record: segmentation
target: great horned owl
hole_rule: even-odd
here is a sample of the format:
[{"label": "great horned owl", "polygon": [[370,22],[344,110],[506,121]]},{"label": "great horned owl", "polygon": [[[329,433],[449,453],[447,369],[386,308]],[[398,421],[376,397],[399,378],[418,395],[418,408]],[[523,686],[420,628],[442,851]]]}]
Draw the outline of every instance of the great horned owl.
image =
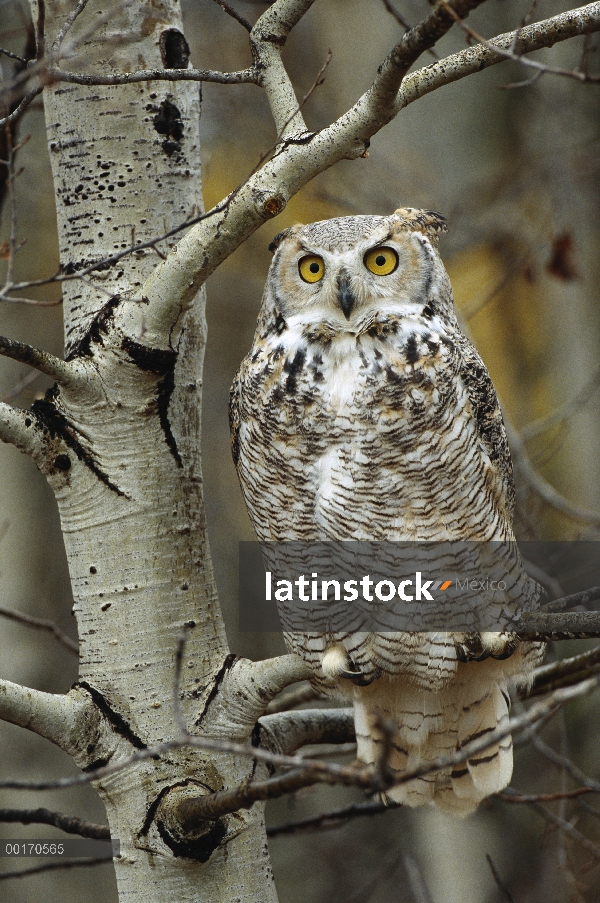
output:
[{"label": "great horned owl", "polygon": [[[389,216],[354,216],[295,226],[277,235],[252,350],[242,363],[232,386],[230,412],[234,459],[250,517],[260,541],[383,540],[503,540],[514,549],[512,525],[514,493],[510,455],[496,394],[484,363],[457,323],[449,279],[435,246],[446,221],[436,213],[405,208]],[[515,643],[509,635],[493,631],[476,635],[476,654],[454,633],[354,633],[341,631],[318,636],[288,631],[288,647],[311,663],[317,685],[333,687],[353,697],[359,758],[368,763],[376,760],[383,718],[395,725],[390,764],[400,777],[404,770],[451,752],[508,721],[510,683],[526,684],[539,655],[537,646]],[[460,766],[400,784],[388,791],[390,799],[414,806],[431,803],[461,815],[472,812],[482,798],[507,786],[512,773],[512,742],[510,736]],[[526,577],[516,551],[517,593],[508,601],[514,610],[534,607],[539,588]],[[478,604],[490,604],[484,593]]]}]

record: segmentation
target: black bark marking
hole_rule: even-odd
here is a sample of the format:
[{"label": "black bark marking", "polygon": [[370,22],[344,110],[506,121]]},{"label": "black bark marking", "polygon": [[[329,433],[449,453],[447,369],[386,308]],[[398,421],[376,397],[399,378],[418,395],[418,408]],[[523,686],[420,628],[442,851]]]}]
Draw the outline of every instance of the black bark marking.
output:
[{"label": "black bark marking", "polygon": [[146,749],[147,745],[136,735],[130,726],[122,716],[111,707],[105,698],[100,692],[85,681],[79,681],[73,687],[80,687],[87,691],[98,708],[107,719],[117,734],[127,740],[133,746],[137,749]]},{"label": "black bark marking", "polygon": [[[89,450],[84,447],[78,439],[74,429],[65,416],[57,411],[53,401],[58,391],[54,386],[46,394],[45,398],[34,402],[31,408],[31,413],[35,416],[38,426],[49,433],[50,437],[64,442],[76,455],[78,459],[105,485],[121,497],[128,498],[125,492],[118,487],[99,466],[97,462]],[[54,463],[61,470],[69,469],[58,465],[59,458],[69,458],[65,455],[59,455]]]},{"label": "black bark marking", "polygon": [[53,463],[56,469],[63,472],[67,472],[71,466],[71,462],[70,457],[66,454],[59,454]]},{"label": "black bark marking", "polygon": [[153,120],[155,130],[161,135],[166,136],[161,147],[168,156],[172,156],[174,152],[181,149],[180,143],[183,137],[184,129],[180,109],[167,98],[160,104],[158,108],[153,105],[148,105],[146,109],[149,111],[157,110]]},{"label": "black bark marking", "polygon": [[88,328],[86,333],[74,347],[66,358],[67,362],[77,357],[92,357],[92,345],[97,344],[102,344],[102,337],[108,333],[111,325],[114,321],[114,313],[121,301],[120,295],[116,294],[106,302],[106,303],[94,316]]},{"label": "black bark marking", "polygon": [[158,384],[157,389],[157,395],[159,419],[165,438],[168,447],[178,467],[183,466],[175,438],[172,432],[168,414],[171,395],[175,387],[174,368],[168,371]]},{"label": "black bark marking", "polygon": [[190,47],[185,37],[182,32],[175,28],[171,28],[162,32],[159,42],[162,62],[165,69],[187,69],[190,55]]},{"label": "black bark marking", "polygon": [[121,344],[122,348],[139,368],[145,371],[154,373],[158,375],[163,375],[174,368],[177,357],[177,353],[172,349],[157,349],[148,347],[125,336]]},{"label": "black bark marking", "polygon": [[225,658],[224,662],[216,676],[211,690],[208,696],[202,711],[195,721],[195,726],[199,727],[208,710],[211,703],[217,694],[222,683],[227,673],[238,659],[238,656],[234,653],[229,653]]},{"label": "black bark marking", "polygon": [[179,468],[183,466],[175,438],[172,432],[168,414],[171,396],[175,386],[174,370],[177,360],[177,352],[171,349],[158,349],[147,347],[127,337],[122,340],[121,347],[141,370],[163,376],[156,386],[156,401],[160,424],[168,447]]},{"label": "black bark marking", "polygon": [[219,819],[211,823],[210,829],[199,838],[188,841],[178,840],[172,836],[159,818],[156,822],[160,836],[176,857],[181,857],[195,860],[203,863],[207,862],[212,854],[221,844],[226,836],[227,830],[223,821]]}]

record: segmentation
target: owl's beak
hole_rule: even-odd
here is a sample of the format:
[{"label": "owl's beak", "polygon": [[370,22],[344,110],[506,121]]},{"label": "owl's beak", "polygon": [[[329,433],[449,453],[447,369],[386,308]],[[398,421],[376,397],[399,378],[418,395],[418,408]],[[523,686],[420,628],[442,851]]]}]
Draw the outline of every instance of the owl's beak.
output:
[{"label": "owl's beak", "polygon": [[338,276],[337,282],[338,290],[338,295],[340,306],[346,318],[348,320],[356,302],[356,299],[352,291],[349,277],[343,274]]}]

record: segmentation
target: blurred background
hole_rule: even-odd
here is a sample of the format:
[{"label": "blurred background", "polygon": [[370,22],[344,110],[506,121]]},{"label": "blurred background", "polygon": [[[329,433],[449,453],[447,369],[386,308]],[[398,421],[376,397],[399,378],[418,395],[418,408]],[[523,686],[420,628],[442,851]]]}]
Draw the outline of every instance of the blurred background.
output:
[{"label": "blurred background", "polygon": [[[408,107],[372,141],[369,158],[342,162],[307,185],[278,219],[266,225],[221,266],[207,283],[209,335],[205,374],[203,461],[211,548],[232,651],[257,659],[284,652],[283,640],[274,634],[243,634],[237,630],[237,542],[253,537],[230,456],[227,411],[228,392],[235,370],[250,346],[270,257],[267,246],[274,234],[290,224],[358,213],[390,214],[397,206],[425,207],[443,213],[450,229],[439,245],[453,284],[457,307],[492,375],[518,451],[525,452],[537,473],[567,499],[573,510],[561,514],[544,502],[543,491],[517,466],[519,535],[525,538],[597,539],[600,520],[579,510],[600,511],[600,203],[600,87],[547,73],[531,83],[532,70],[510,61],[441,89]],[[273,837],[270,846],[281,903],[376,903],[386,900],[444,903],[600,901],[600,811],[574,801],[547,804],[549,809],[572,822],[595,846],[596,852],[568,838],[529,806],[491,799],[466,821],[455,821],[431,811],[398,810],[353,820],[333,830]],[[377,67],[403,30],[386,5],[414,24],[429,8],[425,0],[320,0],[291,35],[283,55],[300,99],[310,89],[331,48],[333,55],[322,86],[315,89],[304,110],[309,128],[319,130],[345,111],[370,84]],[[12,448],[0,444],[0,605],[51,619],[74,638],[68,574],[53,495],[30,461]],[[247,176],[276,139],[265,97],[256,86],[203,85],[202,130],[205,204],[209,208]],[[19,126],[19,139],[31,136],[18,158],[23,170],[16,183],[19,240],[26,242],[17,257],[16,278],[33,279],[56,272],[58,258],[54,205],[41,102],[35,103]],[[48,636],[0,618],[0,676],[51,692],[65,692],[77,676],[75,657]],[[194,66],[227,70],[251,64],[246,32],[211,0],[183,0],[185,26]],[[42,897],[45,902],[115,903],[116,891],[111,865],[0,882],[4,903],[23,903]],[[545,741],[574,760],[587,774],[600,779],[600,706],[594,697],[573,703],[542,732]],[[55,306],[4,304],[0,307],[0,333],[62,354],[62,319],[58,286],[27,294]],[[29,778],[75,774],[74,764],[47,742],[0,722],[1,774]],[[94,790],[0,794],[0,807],[47,807],[102,823],[107,819]],[[268,822],[275,826],[362,799],[354,790],[317,788],[268,805]],[[517,749],[513,786],[529,793],[559,791],[566,776],[528,746]],[[0,398],[24,408],[43,395],[48,382],[24,366],[0,357]],[[490,0],[468,20],[486,38],[517,27],[531,0]],[[23,53],[29,16],[23,0],[0,0],[0,46]],[[583,37],[536,54],[534,58],[571,70],[582,62]],[[0,824],[0,837],[64,837],[53,828]],[[455,28],[436,49],[442,56],[465,48],[465,34]],[[550,658],[575,654],[594,644],[579,641],[548,650]],[[561,12],[570,5],[549,0],[537,6],[538,19]],[[231,0],[253,22],[266,4]],[[597,34],[586,45],[591,71],[599,71]],[[3,204],[0,249],[10,230],[10,208]],[[11,76],[13,61],[0,59],[5,80]],[[489,854],[506,893],[494,877],[485,855]],[[0,875],[15,864],[0,858]]]}]

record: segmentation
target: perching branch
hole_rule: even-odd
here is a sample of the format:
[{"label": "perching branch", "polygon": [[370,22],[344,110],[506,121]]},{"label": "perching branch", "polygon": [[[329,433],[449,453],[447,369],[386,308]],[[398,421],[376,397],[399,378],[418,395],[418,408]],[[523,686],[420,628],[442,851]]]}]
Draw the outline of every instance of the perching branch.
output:
[{"label": "perching branch", "polygon": [[261,746],[285,754],[290,754],[305,745],[320,744],[340,744],[354,741],[354,723],[352,709],[308,709],[297,711],[280,713],[264,716],[259,720],[260,730]]},{"label": "perching branch", "polygon": [[600,646],[599,646],[582,654],[543,666],[536,669],[532,687],[527,694],[527,698],[549,692],[560,687],[567,686],[592,676],[600,672]]}]

